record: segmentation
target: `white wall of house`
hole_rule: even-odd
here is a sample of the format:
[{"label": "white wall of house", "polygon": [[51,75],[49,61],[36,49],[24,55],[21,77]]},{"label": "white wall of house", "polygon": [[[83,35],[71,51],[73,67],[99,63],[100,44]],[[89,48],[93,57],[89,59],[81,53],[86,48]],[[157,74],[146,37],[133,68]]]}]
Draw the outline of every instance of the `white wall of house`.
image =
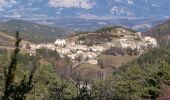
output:
[{"label": "white wall of house", "polygon": [[101,46],[94,46],[90,47],[93,52],[101,52],[105,49]]},{"label": "white wall of house", "polygon": [[158,45],[157,40],[151,37],[148,36],[144,38],[145,44],[153,47],[157,47]]},{"label": "white wall of house", "polygon": [[87,62],[90,64],[95,64],[93,65],[98,64],[98,61],[95,59],[89,59]]},{"label": "white wall of house", "polygon": [[55,45],[59,46],[60,47],[64,47],[66,45],[66,41],[63,39],[58,39],[55,41]]}]

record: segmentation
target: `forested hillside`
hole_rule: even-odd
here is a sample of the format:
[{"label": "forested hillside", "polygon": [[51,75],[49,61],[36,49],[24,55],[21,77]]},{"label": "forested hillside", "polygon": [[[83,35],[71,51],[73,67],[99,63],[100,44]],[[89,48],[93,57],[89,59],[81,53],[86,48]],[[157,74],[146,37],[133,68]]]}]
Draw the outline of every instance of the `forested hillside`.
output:
[{"label": "forested hillside", "polygon": [[0,100],[170,100],[170,13],[168,7],[170,10],[170,0],[0,0]]},{"label": "forested hillside", "polygon": [[93,84],[94,95],[98,97],[99,100],[99,98],[103,98],[102,100],[129,100],[154,100],[152,99],[168,100],[170,88],[170,48],[160,48],[149,52],[143,55],[138,59],[137,60],[126,65],[117,71],[114,72],[112,77],[106,80],[102,81],[98,81],[97,83]]}]

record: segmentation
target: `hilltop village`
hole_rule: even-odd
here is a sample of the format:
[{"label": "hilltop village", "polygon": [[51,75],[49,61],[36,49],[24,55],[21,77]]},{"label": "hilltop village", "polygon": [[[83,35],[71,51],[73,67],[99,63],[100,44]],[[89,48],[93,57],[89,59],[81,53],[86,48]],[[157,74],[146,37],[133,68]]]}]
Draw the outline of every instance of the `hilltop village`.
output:
[{"label": "hilltop village", "polygon": [[[37,49],[46,48],[46,49],[55,50],[58,52],[61,57],[65,57],[66,56],[70,58],[72,62],[76,63],[80,63],[85,62],[91,64],[98,64],[98,62],[97,58],[105,51],[111,48],[112,47],[118,47],[124,49],[125,49],[129,48],[133,50],[136,49],[139,53],[143,53],[144,52],[150,48],[154,48],[158,46],[157,41],[157,40],[151,37],[147,36],[142,36],[140,32],[131,32],[125,29],[119,28],[114,29],[116,30],[112,30],[112,31],[107,33],[108,36],[111,36],[111,40],[100,43],[94,44],[92,40],[91,43],[93,44],[89,45],[86,44],[87,42],[85,38],[89,38],[87,36],[95,35],[96,36],[103,34],[104,33],[93,33],[81,34],[77,36],[73,36],[65,39],[57,39],[54,43],[38,44],[27,44],[23,45],[22,49],[27,49],[30,51],[30,55],[35,54]],[[104,39],[105,39],[102,35],[101,37]],[[94,39],[92,39],[95,41],[98,41]]]}]

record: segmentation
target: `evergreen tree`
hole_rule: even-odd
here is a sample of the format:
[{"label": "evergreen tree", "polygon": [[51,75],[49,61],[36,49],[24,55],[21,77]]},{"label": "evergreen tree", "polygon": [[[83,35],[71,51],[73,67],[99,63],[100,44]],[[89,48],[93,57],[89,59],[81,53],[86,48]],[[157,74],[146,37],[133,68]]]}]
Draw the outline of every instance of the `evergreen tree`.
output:
[{"label": "evergreen tree", "polygon": [[28,81],[26,76],[24,76],[24,77],[20,83],[18,84],[15,83],[15,77],[16,73],[15,73],[17,69],[17,64],[18,60],[17,58],[20,50],[19,46],[21,41],[21,39],[19,35],[19,33],[17,30],[16,35],[15,49],[11,58],[11,60],[9,66],[4,70],[5,78],[5,88],[4,93],[3,100],[8,100],[12,99],[17,100],[24,100],[29,91],[31,91],[33,87],[32,81],[34,72],[35,72],[36,68],[35,65],[29,76],[28,77]]}]

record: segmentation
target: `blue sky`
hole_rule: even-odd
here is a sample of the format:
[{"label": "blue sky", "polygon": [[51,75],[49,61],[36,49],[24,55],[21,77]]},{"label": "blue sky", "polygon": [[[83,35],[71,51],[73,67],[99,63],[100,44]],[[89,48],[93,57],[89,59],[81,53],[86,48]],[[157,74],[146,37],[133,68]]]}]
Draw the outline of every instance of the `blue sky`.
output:
[{"label": "blue sky", "polygon": [[54,17],[61,16],[74,17],[87,18],[106,19],[118,17],[139,17],[154,16],[161,15],[164,17],[169,17],[169,12],[165,12],[170,8],[170,0],[0,0],[0,17],[7,17],[18,18],[30,15],[30,14],[35,17]]}]

